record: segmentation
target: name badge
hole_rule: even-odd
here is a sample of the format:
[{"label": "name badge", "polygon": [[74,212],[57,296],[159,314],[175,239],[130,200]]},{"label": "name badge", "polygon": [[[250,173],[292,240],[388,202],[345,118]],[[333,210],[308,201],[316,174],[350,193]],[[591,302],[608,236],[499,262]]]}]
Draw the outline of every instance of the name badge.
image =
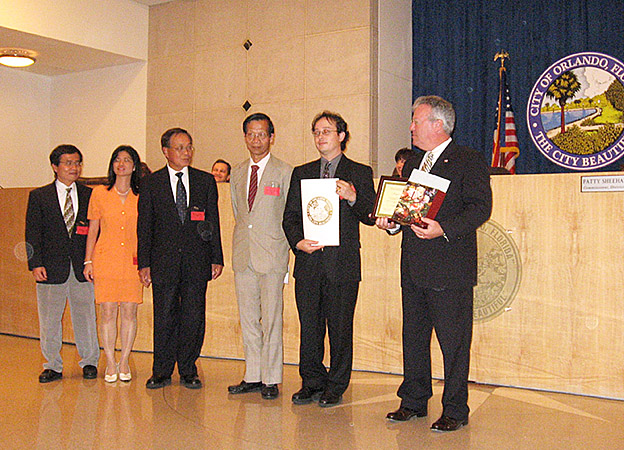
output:
[{"label": "name badge", "polygon": [[278,186],[265,186],[264,189],[264,194],[266,195],[275,196],[279,196],[280,194],[280,187]]},{"label": "name badge", "polygon": [[77,225],[76,228],[76,234],[81,235],[87,235],[89,227],[87,226],[81,225]]},{"label": "name badge", "polygon": [[205,219],[205,212],[203,211],[191,211],[190,215],[191,221],[204,221]]}]

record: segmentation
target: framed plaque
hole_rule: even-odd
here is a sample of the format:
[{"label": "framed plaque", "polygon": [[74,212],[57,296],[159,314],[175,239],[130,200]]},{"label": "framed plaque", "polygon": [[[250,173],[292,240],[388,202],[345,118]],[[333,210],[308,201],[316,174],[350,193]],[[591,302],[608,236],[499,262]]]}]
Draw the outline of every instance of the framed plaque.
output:
[{"label": "framed plaque", "polygon": [[401,195],[405,188],[408,180],[406,178],[386,176],[382,176],[379,181],[376,200],[373,212],[374,218],[392,218],[395,211],[396,207],[399,202]]}]

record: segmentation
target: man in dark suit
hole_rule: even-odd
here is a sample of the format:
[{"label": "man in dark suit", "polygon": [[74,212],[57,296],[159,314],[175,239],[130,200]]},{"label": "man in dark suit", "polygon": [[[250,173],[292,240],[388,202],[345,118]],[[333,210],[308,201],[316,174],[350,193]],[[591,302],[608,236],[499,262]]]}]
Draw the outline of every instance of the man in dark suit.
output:
[{"label": "man in dark suit", "polygon": [[195,361],[199,356],[203,342],[205,329],[205,298],[208,281],[221,275],[223,266],[218,207],[218,193],[214,177],[209,173],[190,167],[194,150],[190,134],[182,128],[174,128],[165,132],[161,138],[162,151],[167,161],[166,166],[143,179],[138,205],[138,259],[139,275],[144,286],[153,285],[154,331],[154,353],[153,372],[145,387],[149,389],[156,389],[169,385],[176,361],[182,386],[192,389],[202,388]]},{"label": "man in dark suit", "polygon": [[54,182],[30,192],[26,218],[26,243],[32,254],[27,263],[37,283],[37,297],[40,328],[40,340],[42,352],[45,359],[44,370],[39,377],[39,383],[46,383],[62,378],[63,364],[60,353],[62,342],[62,318],[66,303],[69,302],[72,322],[77,349],[82,359],[79,363],[83,370],[83,377],[87,379],[96,378],[99,355],[93,286],[83,276],[83,266],[88,225],[87,212],[91,189],[76,182],[82,171],[82,154],[74,145],[60,145],[51,152],[50,161],[56,178]]},{"label": "man in dark suit", "polygon": [[[350,380],[353,349],[353,318],[361,276],[360,261],[359,222],[372,225],[369,215],[372,211],[375,197],[371,168],[348,159],[343,153],[349,138],[346,121],[337,114],[324,111],[315,117],[312,123],[312,133],[321,158],[295,168],[293,172],[284,213],[283,227],[290,246],[295,256],[294,276],[296,301],[301,328],[300,345],[300,374],[302,378],[302,388],[292,396],[294,404],[305,404],[317,399],[323,408],[339,404]],[[324,247],[304,236],[301,193],[301,179],[339,178],[336,182],[336,191],[341,198],[339,208],[340,245]],[[330,368],[329,373],[323,364],[326,327],[329,333],[330,349]]]},{"label": "man in dark suit", "polygon": [[[424,150],[406,162],[402,173],[408,178],[415,167],[451,181],[448,191],[435,220],[424,218],[428,228],[402,226],[401,281],[402,285],[404,380],[397,393],[402,401],[399,409],[387,414],[388,419],[397,421],[426,416],[428,399],[432,396],[431,377],[430,342],[434,328],[443,354],[445,379],[442,416],[430,428],[435,431],[453,431],[467,424],[469,412],[467,403],[470,348],[472,336],[473,288],[477,281],[477,248],[476,229],[490,217],[492,205],[492,197],[487,166],[482,155],[472,149],[458,145],[450,138],[455,122],[455,111],[449,102],[437,96],[427,96],[416,99],[410,128],[413,145]],[[377,219],[377,226],[395,235],[400,227],[386,219]]]}]

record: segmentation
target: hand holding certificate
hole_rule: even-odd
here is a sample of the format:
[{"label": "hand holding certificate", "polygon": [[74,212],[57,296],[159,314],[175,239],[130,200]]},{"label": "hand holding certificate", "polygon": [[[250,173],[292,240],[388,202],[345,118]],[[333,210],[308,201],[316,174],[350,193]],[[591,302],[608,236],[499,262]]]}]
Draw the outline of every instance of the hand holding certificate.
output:
[{"label": "hand holding certificate", "polygon": [[318,246],[340,246],[339,227],[340,222],[339,215],[339,197],[336,191],[336,184],[337,178],[326,178],[324,179],[305,179],[301,180],[301,193],[304,236],[306,240],[318,241]]}]

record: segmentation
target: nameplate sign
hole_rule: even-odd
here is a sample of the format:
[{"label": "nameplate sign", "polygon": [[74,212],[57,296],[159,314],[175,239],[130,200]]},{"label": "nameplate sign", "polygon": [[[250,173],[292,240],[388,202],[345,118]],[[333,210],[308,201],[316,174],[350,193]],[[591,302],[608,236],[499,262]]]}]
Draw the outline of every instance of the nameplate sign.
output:
[{"label": "nameplate sign", "polygon": [[601,176],[581,176],[581,192],[620,192],[624,191],[624,175],[605,175]]}]

